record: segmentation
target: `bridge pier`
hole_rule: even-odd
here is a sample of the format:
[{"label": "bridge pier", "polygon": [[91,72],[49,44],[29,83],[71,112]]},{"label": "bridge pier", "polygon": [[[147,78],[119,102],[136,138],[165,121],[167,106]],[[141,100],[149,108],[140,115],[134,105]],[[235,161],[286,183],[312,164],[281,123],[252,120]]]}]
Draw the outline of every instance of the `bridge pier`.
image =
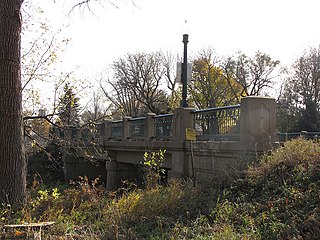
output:
[{"label": "bridge pier", "polygon": [[126,185],[124,181],[132,182],[137,183],[142,180],[141,179],[141,173],[138,165],[129,163],[125,163],[116,161],[107,161],[106,164],[106,190],[109,191],[114,191]]},{"label": "bridge pier", "polygon": [[99,177],[100,181],[105,182],[106,180],[106,171],[104,170],[105,160],[103,159],[91,159],[91,161],[83,157],[77,155],[76,153],[72,152],[64,152],[62,159],[63,161],[63,166],[65,178],[65,180],[69,181],[71,180],[75,180],[79,178],[79,176],[86,176],[91,180],[92,180]]}]

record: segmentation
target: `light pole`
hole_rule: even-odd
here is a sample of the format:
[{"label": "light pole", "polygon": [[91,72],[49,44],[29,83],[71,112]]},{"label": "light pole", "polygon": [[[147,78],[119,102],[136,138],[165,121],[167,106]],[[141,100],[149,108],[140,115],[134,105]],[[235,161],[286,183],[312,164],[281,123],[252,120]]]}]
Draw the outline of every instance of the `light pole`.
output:
[{"label": "light pole", "polygon": [[180,103],[180,107],[188,107],[187,94],[187,89],[188,85],[187,80],[187,72],[188,68],[187,57],[187,50],[188,38],[188,34],[184,34],[183,36],[184,50],[184,56],[182,66],[181,76],[182,88],[182,99]]}]

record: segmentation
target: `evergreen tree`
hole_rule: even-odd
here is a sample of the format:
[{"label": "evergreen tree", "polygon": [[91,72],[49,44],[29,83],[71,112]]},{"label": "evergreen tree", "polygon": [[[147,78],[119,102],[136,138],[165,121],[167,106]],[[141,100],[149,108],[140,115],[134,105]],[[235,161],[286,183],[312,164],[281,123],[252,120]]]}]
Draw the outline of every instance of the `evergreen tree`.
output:
[{"label": "evergreen tree", "polygon": [[74,87],[69,85],[69,83],[66,83],[64,87],[64,92],[62,96],[58,99],[60,100],[58,110],[58,115],[62,126],[78,126],[80,121],[79,112],[80,110],[79,99],[76,95],[74,91]]}]

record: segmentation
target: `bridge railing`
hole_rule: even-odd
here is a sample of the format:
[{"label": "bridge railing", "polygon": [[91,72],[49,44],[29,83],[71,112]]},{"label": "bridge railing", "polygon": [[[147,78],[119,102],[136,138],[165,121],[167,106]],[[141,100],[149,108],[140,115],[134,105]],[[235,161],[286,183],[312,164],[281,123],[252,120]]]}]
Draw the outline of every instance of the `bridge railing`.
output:
[{"label": "bridge railing", "polygon": [[193,116],[193,127],[196,131],[197,135],[197,140],[239,140],[240,136],[240,105],[212,108],[201,110],[197,110],[192,112]]},{"label": "bridge railing", "polygon": [[186,129],[191,128],[195,129],[197,134],[197,141],[247,141],[252,143],[265,142],[276,137],[275,128],[275,102],[273,98],[255,97],[247,97],[242,99],[241,105],[237,105],[199,110],[195,110],[191,108],[178,108],[174,110],[173,114],[156,115],[151,113],[144,117],[134,118],[126,117],[120,121],[105,121],[104,126],[104,141],[114,140],[121,141],[125,140],[136,141],[165,141],[169,141],[182,142],[186,141]]},{"label": "bridge railing", "polygon": [[118,120],[120,121],[113,121],[109,124],[111,125],[110,128],[110,138],[117,140],[122,140],[123,136],[123,129],[124,123],[123,125],[123,120]]},{"label": "bridge railing", "polygon": [[173,114],[165,114],[163,115],[158,115],[153,117],[154,125],[154,135],[157,140],[172,140],[173,132]]},{"label": "bridge railing", "polygon": [[298,132],[282,133],[278,132],[277,135],[279,141],[282,142],[286,141],[300,137],[307,138],[305,139],[310,139],[319,140],[320,138],[320,132],[314,132],[300,131],[302,132]]},{"label": "bridge railing", "polygon": [[104,125],[101,123],[92,123],[81,126],[67,126],[59,128],[60,127],[55,127],[51,130],[52,134],[52,136],[55,140],[60,141],[62,140],[70,146],[80,146],[80,147],[92,145],[101,145],[103,141],[104,135]]},{"label": "bridge railing", "polygon": [[129,124],[129,138],[136,139],[141,139],[141,140],[145,138],[146,119],[146,117],[141,117],[139,118],[132,118],[128,120]]}]

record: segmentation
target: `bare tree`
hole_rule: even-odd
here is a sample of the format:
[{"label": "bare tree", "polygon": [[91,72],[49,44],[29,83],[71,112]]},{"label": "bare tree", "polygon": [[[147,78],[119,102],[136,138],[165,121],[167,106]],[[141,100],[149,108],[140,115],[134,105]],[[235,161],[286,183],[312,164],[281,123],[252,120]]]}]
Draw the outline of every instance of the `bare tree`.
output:
[{"label": "bare tree", "polygon": [[122,81],[112,81],[108,79],[106,82],[112,90],[109,92],[106,87],[103,81],[100,82],[100,86],[104,94],[107,98],[109,100],[110,100],[114,107],[113,112],[114,119],[115,118],[120,118],[126,116],[131,116],[133,117],[138,116],[142,114],[141,109],[142,109],[140,101],[137,100],[136,96],[133,91],[132,88],[128,87],[127,83],[126,83]]},{"label": "bare tree", "polygon": [[163,89],[165,73],[165,69],[163,65],[163,57],[161,53],[138,53],[134,54],[127,54],[125,58],[121,58],[113,63],[112,67],[114,71],[114,80],[107,80],[113,91],[112,95],[105,91],[106,96],[112,101],[117,108],[121,110],[123,114],[130,114],[130,116],[139,116],[147,112],[153,112],[157,114],[165,113],[167,109],[167,101],[166,94]]},{"label": "bare tree", "polygon": [[182,97],[181,91],[182,91],[181,87],[177,81],[176,72],[177,62],[177,58],[173,56],[173,54],[169,52],[167,52],[162,54],[163,56],[163,61],[162,59],[164,70],[164,77],[166,81],[167,85],[168,95],[169,93],[168,99],[169,103],[168,108],[168,112],[171,112],[176,108],[180,106],[181,97]]},{"label": "bare tree", "polygon": [[43,99],[41,99],[41,90],[43,90],[43,85],[57,81],[54,73],[57,62],[58,64],[59,54],[62,52],[69,41],[69,39],[60,39],[59,32],[53,32],[51,26],[47,24],[47,21],[41,8],[34,6],[31,1],[24,1],[22,8],[23,26],[22,31],[21,68],[21,72],[23,95],[23,110],[28,115],[33,114],[38,111],[41,105],[43,106]]},{"label": "bare tree", "polygon": [[279,65],[280,62],[272,59],[269,55],[260,53],[258,50],[253,58],[251,58],[240,52],[236,58],[230,57],[225,61],[224,66],[225,76],[228,81],[232,78],[236,80],[242,87],[243,89],[240,96],[262,95],[263,91],[273,86],[273,79],[278,75],[274,75],[275,68]]},{"label": "bare tree", "polygon": [[85,123],[83,124],[95,122],[100,120],[108,116],[111,116],[108,113],[110,109],[110,104],[109,104],[106,106],[104,106],[104,103],[102,94],[95,91],[94,91],[91,99],[86,105],[82,114],[81,115],[82,121]]}]

